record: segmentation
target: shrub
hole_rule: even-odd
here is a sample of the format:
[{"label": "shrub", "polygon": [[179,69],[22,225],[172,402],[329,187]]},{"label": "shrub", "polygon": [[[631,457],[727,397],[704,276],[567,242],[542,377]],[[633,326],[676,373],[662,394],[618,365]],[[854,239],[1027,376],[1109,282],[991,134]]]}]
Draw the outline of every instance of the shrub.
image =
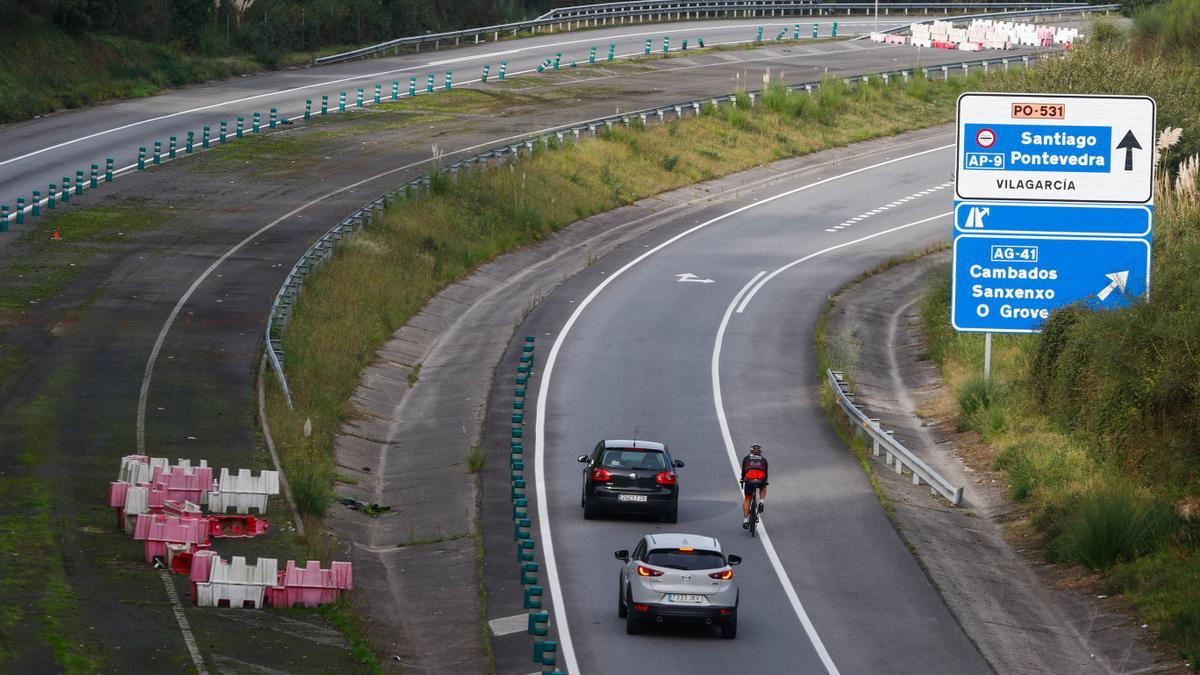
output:
[{"label": "shrub", "polygon": [[1126,484],[1114,481],[1102,483],[1083,494],[1061,514],[1060,533],[1050,545],[1062,558],[1076,562],[1094,570],[1105,570],[1120,562],[1127,562],[1155,551],[1167,540],[1176,524],[1176,519],[1169,506],[1137,492]]}]

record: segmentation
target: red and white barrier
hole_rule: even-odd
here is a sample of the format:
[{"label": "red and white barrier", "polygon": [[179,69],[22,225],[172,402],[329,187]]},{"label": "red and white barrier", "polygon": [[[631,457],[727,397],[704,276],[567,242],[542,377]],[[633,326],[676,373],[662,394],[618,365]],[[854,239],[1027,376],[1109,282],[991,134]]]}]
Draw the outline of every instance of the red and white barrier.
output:
[{"label": "red and white barrier", "polygon": [[193,587],[193,603],[203,607],[221,607],[242,608],[248,605],[262,609],[268,588],[277,582],[277,559],[259,557],[253,566],[247,565],[245,557],[235,556],[227,563],[210,551],[195,554],[189,577]]},{"label": "red and white barrier", "polygon": [[182,546],[173,552],[186,551],[194,553],[199,547],[207,547],[209,543],[209,523],[205,517],[183,517],[160,514],[144,514],[138,514],[134,531],[134,540],[144,542],[145,558],[146,563],[152,563],[156,557],[168,561],[168,545],[174,544]]},{"label": "red and white barrier", "polygon": [[233,507],[239,515],[249,513],[250,509],[255,509],[261,514],[265,513],[269,496],[278,494],[280,487],[278,472],[265,470],[260,472],[259,477],[254,477],[248,469],[240,469],[235,477],[228,469],[222,468],[216,488],[207,497],[209,509],[215,513],[224,513]]},{"label": "red and white barrier", "polygon": [[[930,24],[910,24],[911,44],[917,46],[976,51],[987,49],[1005,50],[1021,46],[1034,46],[1049,47],[1055,44],[1068,45],[1080,37],[1079,29],[1020,23],[976,19],[964,28],[956,28],[952,22],[935,21]],[[878,40],[873,33],[871,39],[877,42],[889,42],[881,33]]]},{"label": "red and white barrier", "polygon": [[319,561],[308,561],[305,567],[297,567],[293,561],[288,561],[285,569],[278,574],[278,580],[275,586],[267,590],[268,602],[274,607],[292,607],[298,604],[311,608],[335,602],[343,591],[352,590],[352,568],[350,562],[331,562],[331,569],[321,569]]}]

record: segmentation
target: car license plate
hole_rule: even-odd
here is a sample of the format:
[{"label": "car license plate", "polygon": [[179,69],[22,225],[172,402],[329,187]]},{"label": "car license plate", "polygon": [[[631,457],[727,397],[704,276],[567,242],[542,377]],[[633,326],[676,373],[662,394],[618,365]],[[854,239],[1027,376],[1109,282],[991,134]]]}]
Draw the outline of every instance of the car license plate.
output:
[{"label": "car license plate", "polygon": [[627,494],[620,494],[618,497],[618,501],[635,502],[647,502],[647,495]]},{"label": "car license plate", "polygon": [[673,602],[700,603],[702,600],[702,596],[693,594],[669,594],[669,600]]}]

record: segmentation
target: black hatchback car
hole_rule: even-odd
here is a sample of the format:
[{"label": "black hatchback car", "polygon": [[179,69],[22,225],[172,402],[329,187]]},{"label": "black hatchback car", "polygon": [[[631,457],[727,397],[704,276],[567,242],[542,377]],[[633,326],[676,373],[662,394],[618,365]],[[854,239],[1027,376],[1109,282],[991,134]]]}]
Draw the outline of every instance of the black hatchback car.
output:
[{"label": "black hatchback car", "polygon": [[612,513],[653,515],[669,523],[677,523],[679,486],[675,469],[685,466],[682,461],[672,459],[666,446],[657,442],[641,440],[605,440],[598,443],[591,454],[578,456],[578,461],[585,464],[581,502],[585,519],[592,519],[602,512]]}]

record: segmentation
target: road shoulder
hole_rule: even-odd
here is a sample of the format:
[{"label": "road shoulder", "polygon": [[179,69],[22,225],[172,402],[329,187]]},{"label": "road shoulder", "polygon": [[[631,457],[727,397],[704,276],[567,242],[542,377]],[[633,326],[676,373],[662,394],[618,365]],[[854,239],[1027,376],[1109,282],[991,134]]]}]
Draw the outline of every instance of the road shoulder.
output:
[{"label": "road shoulder", "polygon": [[825,335],[837,367],[850,372],[858,402],[889,431],[954,484],[965,486],[964,507],[955,509],[908,479],[886,471],[875,472],[881,488],[893,507],[893,521],[960,624],[997,672],[1169,672],[1174,664],[1144,640],[1127,607],[1118,599],[1096,596],[1079,575],[1048,563],[1037,550],[1015,549],[1005,538],[1006,527],[1019,515],[1006,495],[1003,474],[992,469],[990,457],[973,434],[957,432],[953,420],[953,401],[934,364],[926,358],[919,313],[920,301],[932,277],[948,272],[949,252],[938,253],[892,267],[841,290],[831,301]]}]

